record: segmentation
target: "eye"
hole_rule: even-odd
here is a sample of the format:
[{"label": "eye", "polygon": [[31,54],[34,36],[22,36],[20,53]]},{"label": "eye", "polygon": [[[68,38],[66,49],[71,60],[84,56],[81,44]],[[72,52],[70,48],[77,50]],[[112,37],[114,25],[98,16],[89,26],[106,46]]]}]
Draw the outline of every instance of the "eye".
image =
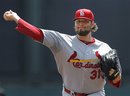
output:
[{"label": "eye", "polygon": [[75,23],[78,24],[82,21],[76,20]]},{"label": "eye", "polygon": [[85,23],[89,23],[91,21],[87,20],[82,21]]},{"label": "eye", "polygon": [[78,23],[83,23],[87,24],[91,22],[90,20],[82,19],[78,19],[80,20],[76,20],[75,23],[80,24]]}]

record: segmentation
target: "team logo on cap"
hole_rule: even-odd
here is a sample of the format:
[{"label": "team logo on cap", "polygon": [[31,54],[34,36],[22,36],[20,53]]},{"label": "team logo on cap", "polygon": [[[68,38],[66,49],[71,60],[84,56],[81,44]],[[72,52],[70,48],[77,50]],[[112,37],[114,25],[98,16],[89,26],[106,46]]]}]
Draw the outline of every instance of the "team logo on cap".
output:
[{"label": "team logo on cap", "polygon": [[84,11],[82,9],[80,12],[80,16],[84,16]]}]

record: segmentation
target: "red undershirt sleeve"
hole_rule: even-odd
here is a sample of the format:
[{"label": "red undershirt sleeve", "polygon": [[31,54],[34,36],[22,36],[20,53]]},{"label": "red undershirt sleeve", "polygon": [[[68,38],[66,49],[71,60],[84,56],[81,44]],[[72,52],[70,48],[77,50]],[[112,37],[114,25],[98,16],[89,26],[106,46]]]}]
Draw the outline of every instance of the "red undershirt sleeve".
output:
[{"label": "red undershirt sleeve", "polygon": [[111,84],[116,87],[119,88],[121,84],[121,80],[118,82],[114,84],[113,82],[109,80],[110,84]]},{"label": "red undershirt sleeve", "polygon": [[17,24],[16,30],[23,34],[28,36],[29,37],[30,37],[35,40],[41,42],[43,41],[44,35],[42,31],[38,28],[30,24],[22,19],[19,19],[18,22],[18,26]]}]

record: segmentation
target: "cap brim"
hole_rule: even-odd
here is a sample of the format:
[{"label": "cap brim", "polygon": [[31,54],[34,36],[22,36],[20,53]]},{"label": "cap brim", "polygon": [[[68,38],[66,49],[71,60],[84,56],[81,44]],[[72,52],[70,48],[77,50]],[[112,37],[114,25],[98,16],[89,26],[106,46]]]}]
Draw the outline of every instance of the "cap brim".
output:
[{"label": "cap brim", "polygon": [[94,21],[90,19],[85,17],[77,17],[79,18],[75,18],[74,21],[78,19],[84,19],[92,21]]}]

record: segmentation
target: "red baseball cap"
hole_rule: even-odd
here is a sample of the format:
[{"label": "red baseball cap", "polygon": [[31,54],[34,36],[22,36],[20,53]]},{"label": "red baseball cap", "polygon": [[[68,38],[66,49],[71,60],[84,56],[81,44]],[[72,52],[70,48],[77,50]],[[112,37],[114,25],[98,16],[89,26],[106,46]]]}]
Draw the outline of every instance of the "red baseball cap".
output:
[{"label": "red baseball cap", "polygon": [[94,15],[92,11],[88,9],[78,9],[75,13],[74,21],[75,20],[84,18],[82,19],[86,19],[89,20],[94,21]]}]

